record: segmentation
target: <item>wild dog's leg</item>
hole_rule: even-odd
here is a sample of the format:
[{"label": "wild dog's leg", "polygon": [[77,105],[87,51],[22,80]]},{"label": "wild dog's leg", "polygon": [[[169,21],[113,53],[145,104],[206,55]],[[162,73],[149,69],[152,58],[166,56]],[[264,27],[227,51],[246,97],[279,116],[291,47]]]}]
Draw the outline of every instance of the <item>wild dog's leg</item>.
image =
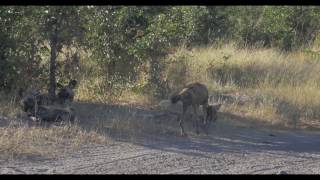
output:
[{"label": "wild dog's leg", "polygon": [[201,121],[200,117],[198,115],[198,111],[197,113],[198,109],[198,106],[196,105],[192,105],[194,110],[194,112],[196,116],[196,133],[199,134],[199,121]]},{"label": "wild dog's leg", "polygon": [[209,129],[211,125],[211,121],[210,116],[211,118],[210,114],[209,116],[207,111],[209,106],[207,106],[205,110],[206,110],[205,113],[206,116],[204,122],[204,128],[206,135],[209,135]]},{"label": "wild dog's leg", "polygon": [[[208,103],[206,103],[202,105],[202,109],[204,114],[203,115],[203,123],[205,126],[208,121],[207,113]],[[204,117],[205,116],[207,117]]]},{"label": "wild dog's leg", "polygon": [[182,114],[181,114],[179,119],[179,123],[181,130],[181,134],[182,136],[186,136],[186,134],[183,127],[183,121],[185,116],[185,112],[186,112],[188,105],[187,107],[184,103],[183,105],[183,109]]}]

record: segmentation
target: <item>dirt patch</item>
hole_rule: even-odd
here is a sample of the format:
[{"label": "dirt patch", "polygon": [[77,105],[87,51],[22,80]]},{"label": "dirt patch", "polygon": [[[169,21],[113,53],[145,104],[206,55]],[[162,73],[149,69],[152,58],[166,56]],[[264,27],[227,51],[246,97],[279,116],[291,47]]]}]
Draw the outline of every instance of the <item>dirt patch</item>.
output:
[{"label": "dirt patch", "polygon": [[319,133],[299,131],[284,131],[264,129],[249,125],[244,121],[239,122],[237,118],[227,118],[228,114],[222,114],[216,123],[211,125],[209,135],[202,134],[196,135],[191,121],[186,121],[186,132],[190,132],[188,137],[179,137],[179,126],[174,114],[165,114],[161,111],[126,106],[79,103],[77,108],[79,112],[79,123],[83,129],[98,129],[98,132],[113,139],[113,143],[105,145],[100,144],[85,144],[77,151],[64,156],[57,156],[53,158],[31,158],[8,160],[0,160],[0,174],[7,174],[123,174],[280,174],[320,174],[320,162]]}]

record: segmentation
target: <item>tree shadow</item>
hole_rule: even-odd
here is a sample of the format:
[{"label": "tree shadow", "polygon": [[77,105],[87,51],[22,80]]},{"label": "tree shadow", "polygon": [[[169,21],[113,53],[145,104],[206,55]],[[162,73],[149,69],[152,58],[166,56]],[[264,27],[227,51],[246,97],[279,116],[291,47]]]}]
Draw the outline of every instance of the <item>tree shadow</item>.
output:
[{"label": "tree shadow", "polygon": [[[289,152],[292,156],[303,157],[298,153],[320,153],[320,148],[318,145],[320,142],[320,134],[301,131],[285,131],[273,130],[271,125],[267,128],[259,128],[257,123],[254,125],[250,122],[259,121],[258,119],[251,118],[245,118],[229,113],[221,113],[220,121],[213,125],[210,129],[211,132],[209,136],[196,136],[183,140],[172,140],[174,142],[168,142],[166,147],[163,147],[163,143],[159,145],[153,145],[153,147],[157,147],[161,149],[170,149],[170,144],[176,144],[178,141],[183,143],[173,146],[176,148],[184,151],[187,150],[194,150],[200,153],[219,153],[223,152],[225,153],[262,152],[272,154],[277,154],[283,152]],[[240,120],[242,126],[236,127],[233,123]],[[228,118],[233,121],[228,122],[223,122]],[[166,138],[162,141],[171,140],[171,138]],[[309,157],[303,156],[305,159]]]},{"label": "tree shadow", "polygon": [[105,104],[86,102],[76,102],[75,107],[78,118],[78,125],[85,130],[96,130],[101,134],[107,136],[116,141],[131,143],[153,149],[158,149],[164,151],[206,158],[210,158],[210,153],[239,153],[239,154],[255,152],[266,152],[272,154],[287,152],[294,153],[293,156],[299,156],[298,153],[316,153],[320,152],[320,134],[297,131],[283,131],[275,130],[277,125],[271,125],[267,128],[260,128],[257,122],[261,122],[261,119],[242,117],[231,113],[219,112],[219,117],[217,122],[212,123],[209,129],[209,135],[205,135],[202,130],[201,135],[196,135],[192,120],[185,121],[186,131],[189,135],[188,137],[182,137],[178,134],[180,133],[179,124],[176,120],[176,115],[153,109],[131,105],[123,105]]},{"label": "tree shadow", "polygon": [[[276,130],[278,125],[262,125],[268,128],[260,128],[259,122],[266,122],[266,120],[243,117],[230,113],[220,112],[218,121],[209,127],[210,133],[208,136],[203,134],[196,136],[192,120],[186,121],[187,131],[191,135],[188,137],[180,137],[179,132],[180,131],[178,123],[174,114],[166,114],[160,111],[139,107],[123,105],[102,105],[96,104],[93,106],[103,106],[110,115],[116,116],[125,122],[127,120],[137,123],[137,127],[142,131],[133,135],[132,133],[121,137],[117,136],[117,131],[107,134],[120,141],[124,141],[133,143],[151,148],[160,149],[166,151],[197,155],[205,158],[205,153],[219,153],[224,152],[243,153],[243,151],[251,152],[268,151],[271,153],[275,151],[285,151],[301,153],[304,152],[316,153],[320,151],[320,147],[315,145],[320,144],[320,135],[301,131],[284,131]],[[133,140],[129,135],[135,136]]]}]

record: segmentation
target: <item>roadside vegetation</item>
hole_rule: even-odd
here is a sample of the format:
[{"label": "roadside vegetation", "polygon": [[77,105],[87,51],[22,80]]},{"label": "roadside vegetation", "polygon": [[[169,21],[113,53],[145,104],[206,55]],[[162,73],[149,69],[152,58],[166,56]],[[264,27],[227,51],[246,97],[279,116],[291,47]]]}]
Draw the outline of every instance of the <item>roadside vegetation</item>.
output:
[{"label": "roadside vegetation", "polygon": [[[100,143],[110,142],[97,129],[87,130],[78,124],[53,127],[37,126],[26,126],[20,119],[26,118],[20,108],[18,92],[20,88],[27,90],[37,89],[55,96],[57,82],[65,84],[71,79],[76,79],[78,83],[75,92],[75,101],[81,103],[130,105],[156,108],[160,100],[167,98],[187,83],[197,81],[206,84],[212,97],[211,101],[219,101],[223,103],[221,111],[257,123],[285,128],[306,129],[320,129],[320,108],[320,35],[320,8],[313,6],[159,6],[40,6],[1,6],[0,11],[0,88],[0,151],[3,156],[12,157],[28,154],[54,154],[60,146],[71,147],[79,147],[89,142]],[[123,131],[130,130],[131,126],[122,126],[119,118],[112,128],[118,130],[124,127]],[[103,114],[103,109],[97,112],[88,107],[86,112],[80,114]],[[106,121],[102,116],[98,116],[101,122]],[[230,101],[226,97],[235,97]]]}]

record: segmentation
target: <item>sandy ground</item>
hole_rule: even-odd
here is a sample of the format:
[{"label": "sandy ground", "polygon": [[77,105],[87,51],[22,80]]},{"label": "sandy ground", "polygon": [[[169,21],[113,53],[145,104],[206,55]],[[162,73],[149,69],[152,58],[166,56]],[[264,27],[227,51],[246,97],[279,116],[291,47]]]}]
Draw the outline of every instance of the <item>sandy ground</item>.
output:
[{"label": "sandy ground", "polygon": [[[102,107],[114,112],[112,116],[122,116],[127,113],[130,120],[140,120],[138,124],[144,123],[143,127],[139,133],[135,133],[133,138],[129,136],[113,137],[113,143],[106,145],[86,145],[79,151],[53,158],[46,158],[42,157],[10,160],[0,160],[0,174],[7,174],[277,174],[281,173],[294,174],[320,174],[320,133],[300,131],[284,131],[263,129],[240,123],[237,119],[227,120],[221,118],[211,126],[209,136],[203,133],[195,136],[193,127],[185,129],[189,132],[189,137],[180,137],[178,124],[173,117],[164,115],[155,111],[139,109],[127,111],[120,107]],[[95,122],[89,116],[82,119],[81,123],[87,127],[94,126]],[[149,132],[161,128],[167,130],[155,133]],[[111,119],[111,115],[104,118]]]}]

